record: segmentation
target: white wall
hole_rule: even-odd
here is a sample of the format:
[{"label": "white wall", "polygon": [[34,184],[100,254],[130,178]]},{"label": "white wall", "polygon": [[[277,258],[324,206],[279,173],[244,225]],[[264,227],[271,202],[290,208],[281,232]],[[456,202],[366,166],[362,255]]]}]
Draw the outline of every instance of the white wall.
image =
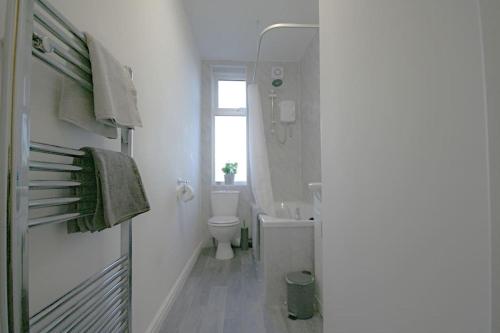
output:
[{"label": "white wall", "polygon": [[[214,1],[192,0],[184,0],[203,59],[217,60],[254,61],[259,34],[265,27],[278,22],[292,22],[311,23],[318,22],[318,1],[290,0],[271,1],[265,0],[224,0]],[[263,40],[261,59],[265,61],[286,61],[295,62],[299,60],[308,44],[308,40],[315,32],[307,29],[288,29],[268,33]]]},{"label": "white wall", "polygon": [[500,209],[499,205],[500,195],[500,42],[499,38],[500,34],[500,2],[493,0],[479,0],[481,9],[486,81],[487,95],[488,119],[489,154],[490,180],[490,200],[492,228],[492,328],[492,332],[496,333],[500,333],[500,285]]},{"label": "white wall", "polygon": [[[133,220],[133,332],[145,332],[167,296],[186,263],[202,240],[203,236],[200,218],[200,202],[198,198],[186,204],[177,203],[175,195],[177,177],[189,179],[197,191],[200,186],[200,61],[180,0],[125,1],[70,1],[58,0],[53,2],[78,28],[90,32],[103,42],[119,61],[132,67],[139,98],[139,106],[144,126],[136,131],[134,152],[152,208],[150,212]],[[30,232],[31,274],[32,309],[38,308],[93,270],[97,269],[117,255],[119,232],[118,228],[91,235],[85,234],[67,235],[62,225],[36,229]],[[34,138],[52,143],[64,143],[71,146],[96,145],[116,149],[119,142],[98,137],[55,119],[59,92],[58,77],[44,65],[36,62],[34,67],[32,132]]]},{"label": "white wall", "polygon": [[488,202],[488,176],[485,111],[479,14],[476,1],[462,0],[320,0],[321,113],[324,241],[325,332],[354,333],[417,333],[428,332],[451,333],[490,332],[490,244]]}]

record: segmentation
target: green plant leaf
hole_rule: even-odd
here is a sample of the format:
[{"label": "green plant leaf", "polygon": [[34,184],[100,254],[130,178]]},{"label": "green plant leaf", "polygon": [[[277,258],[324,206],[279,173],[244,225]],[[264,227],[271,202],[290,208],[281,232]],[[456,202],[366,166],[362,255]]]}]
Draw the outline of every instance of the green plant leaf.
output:
[{"label": "green plant leaf", "polygon": [[223,168],[221,169],[224,174],[236,174],[237,172],[238,163],[237,162],[231,163],[233,162],[227,162]]}]

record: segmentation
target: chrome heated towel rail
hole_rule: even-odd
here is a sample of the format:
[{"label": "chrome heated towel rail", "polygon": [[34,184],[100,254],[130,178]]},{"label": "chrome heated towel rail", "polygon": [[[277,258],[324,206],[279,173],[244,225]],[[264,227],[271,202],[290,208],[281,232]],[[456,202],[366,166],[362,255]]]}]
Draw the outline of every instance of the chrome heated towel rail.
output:
[{"label": "chrome heated towel rail", "polygon": [[[88,50],[84,35],[52,5],[46,0],[8,0],[7,11],[7,29],[4,42],[1,110],[11,126],[5,126],[8,142],[4,151],[0,145],[0,157],[8,159],[6,196],[8,201],[5,228],[7,266],[5,270],[0,268],[0,279],[7,279],[7,289],[5,293],[0,287],[0,331],[7,330],[11,333],[28,332],[129,332],[131,325],[131,291],[131,256],[132,233],[131,220],[121,224],[121,255],[99,272],[89,272],[89,277],[36,313],[29,313],[29,278],[28,233],[31,228],[42,228],[46,225],[66,222],[93,213],[76,209],[78,203],[85,199],[76,195],[74,189],[86,185],[67,177],[57,181],[47,175],[84,172],[81,167],[72,164],[72,159],[83,157],[85,153],[77,149],[30,141],[30,94],[32,57],[38,59],[66,77],[73,80],[86,90],[93,92],[91,68]],[[121,151],[132,156],[133,130],[122,128]],[[46,192],[50,195],[34,195]],[[3,221],[0,215],[0,228]]]}]

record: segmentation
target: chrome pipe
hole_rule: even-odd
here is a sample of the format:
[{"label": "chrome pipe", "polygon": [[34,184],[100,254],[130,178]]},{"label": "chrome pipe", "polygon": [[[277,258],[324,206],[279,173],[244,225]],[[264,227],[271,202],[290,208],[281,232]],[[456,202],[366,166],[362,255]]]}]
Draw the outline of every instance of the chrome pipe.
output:
[{"label": "chrome pipe", "polygon": [[28,220],[28,224],[29,228],[31,228],[43,225],[60,223],[87,216],[89,216],[92,214],[71,213],[67,213],[65,214],[54,215],[43,217],[37,218],[33,218]]},{"label": "chrome pipe", "polygon": [[112,310],[117,307],[119,308],[124,302],[123,296],[127,294],[127,289],[125,288],[120,290],[121,291],[110,299],[105,299],[106,302],[102,303],[95,308],[91,308],[93,311],[94,316],[87,319],[83,324],[84,324],[83,328],[75,326],[76,329],[78,327],[77,331],[84,332],[97,332],[99,331],[93,328],[100,326],[98,325],[108,312]]},{"label": "chrome pipe", "polygon": [[127,313],[125,312],[118,317],[119,318],[112,323],[114,324],[109,326],[111,326],[111,328],[110,332],[114,333],[117,332],[123,332],[122,328],[126,327],[130,328],[130,326],[126,320],[125,321]]},{"label": "chrome pipe", "polygon": [[[1,109],[2,121],[7,120],[8,124],[8,132],[2,132],[2,150],[9,153],[5,163],[8,169],[6,174],[2,175],[8,183],[6,191],[8,199],[5,220],[0,221],[2,231],[0,233],[10,241],[1,243],[6,247],[6,262],[0,266],[0,277],[2,281],[0,289],[0,324],[2,332],[4,324],[8,323],[8,332],[29,332],[29,293],[28,236],[28,166],[30,131],[30,113],[32,105],[30,95],[32,58],[29,51],[31,48],[33,1],[29,0],[13,0],[7,2],[5,22],[2,18],[2,23],[6,28],[4,38],[4,52],[2,56]],[[4,267],[7,277],[4,281]],[[4,303],[8,307],[4,313]],[[3,317],[8,314],[8,318]]]},{"label": "chrome pipe", "polygon": [[[127,256],[128,260],[129,267],[132,267],[132,243],[133,239],[132,224],[132,219],[131,219],[120,224],[121,243],[121,247],[120,251],[121,255]],[[134,131],[133,129],[121,128],[121,152],[133,158]],[[127,311],[127,327],[132,327],[132,290],[133,292],[132,283],[132,269],[129,269],[128,280],[128,287],[127,302],[128,306]],[[132,77],[132,71],[131,74]]]},{"label": "chrome pipe", "polygon": [[80,182],[73,181],[55,180],[31,180],[29,183],[29,189],[32,190],[56,189],[74,188],[75,187],[82,186]]},{"label": "chrome pipe", "polygon": [[116,313],[110,318],[109,318],[108,322],[105,323],[101,329],[101,332],[112,332],[112,328],[114,328],[119,321],[122,320],[122,317],[127,314],[126,309],[120,309],[116,315]]},{"label": "chrome pipe", "polygon": [[44,62],[57,71],[69,77],[81,85],[82,87],[90,92],[93,92],[92,82],[85,79],[78,74],[71,71],[62,64],[53,59],[51,56],[36,49],[32,49],[32,53],[35,57]]},{"label": "chrome pipe", "polygon": [[[128,325],[126,321],[124,321],[111,333],[117,333],[124,332],[124,330],[127,326]],[[128,328],[127,331],[128,332],[130,332]]]},{"label": "chrome pipe", "polygon": [[[32,326],[36,324],[42,320],[47,316],[66,303],[80,294],[93,284],[106,276],[120,265],[126,262],[127,256],[122,256],[116,260],[105,268],[100,272],[89,278],[74,288],[63,295],[30,318],[30,325]],[[126,266],[120,268],[117,272],[123,272],[126,267]]]},{"label": "chrome pipe", "polygon": [[43,208],[56,206],[72,204],[81,201],[81,197],[61,197],[59,198],[34,199],[29,201],[29,208]]},{"label": "chrome pipe", "polygon": [[127,291],[123,286],[124,286],[127,281],[125,280],[121,281],[96,299],[92,302],[86,305],[84,310],[74,318],[65,326],[61,329],[61,325],[65,323],[65,320],[69,318],[79,310],[82,308],[80,307],[74,311],[62,321],[56,325],[51,327],[47,332],[45,328],[39,333],[45,333],[52,332],[55,328],[59,332],[89,332],[89,331],[80,327],[84,323],[86,327],[92,324],[92,322],[89,323],[88,320],[94,319],[91,315],[99,314],[99,311],[104,303],[109,300],[113,303],[120,299]]},{"label": "chrome pipe", "polygon": [[113,318],[111,318],[109,322],[102,328],[102,332],[110,332],[110,333],[115,331],[117,327],[121,327],[119,326],[123,324],[121,323],[126,323],[127,321],[125,320],[127,315],[127,311],[123,311]]},{"label": "chrome pipe", "polygon": [[82,33],[53,6],[46,0],[36,0],[36,3],[49,13],[54,19],[82,42],[86,44],[86,40],[84,34]]},{"label": "chrome pipe", "polygon": [[52,44],[53,48],[53,52],[60,57],[65,61],[71,64],[87,74],[87,75],[91,76],[92,75],[90,66],[85,64],[84,62],[72,55],[67,51],[60,48],[58,45]]},{"label": "chrome pipe", "polygon": [[73,320],[70,325],[65,327],[62,331],[65,332],[98,332],[90,329],[102,318],[102,316],[106,314],[110,307],[114,306],[117,302],[120,303],[121,297],[128,291],[125,289],[121,289],[117,288],[119,289],[114,289],[112,293],[105,294],[97,301],[92,304],[87,308],[83,314],[79,315],[78,320]]},{"label": "chrome pipe", "polygon": [[31,160],[30,162],[29,160],[29,165],[30,171],[41,171],[64,172],[75,172],[80,171],[84,168],[77,166],[70,164],[56,163],[39,161],[35,161]]},{"label": "chrome pipe", "polygon": [[81,157],[85,155],[85,152],[81,150],[63,147],[54,145],[31,141],[30,144],[30,150],[36,152],[46,153],[74,157]]},{"label": "chrome pipe", "polygon": [[40,9],[35,8],[34,13],[34,20],[55,36],[55,37],[86,59],[87,62],[90,63],[89,58],[89,54],[88,49],[86,43],[81,41],[80,39],[73,36],[74,40],[65,33],[56,25],[39,10]]},{"label": "chrome pipe", "polygon": [[306,24],[286,23],[279,23],[268,26],[260,33],[258,44],[256,59],[254,67],[254,71],[253,75],[252,82],[255,83],[258,64],[259,62],[261,47],[261,43],[263,38],[266,33],[270,31],[275,29],[288,28],[314,29],[319,29],[319,24]]},{"label": "chrome pipe", "polygon": [[[106,283],[99,289],[95,288],[91,293],[87,294],[78,302],[71,305],[68,309],[53,320],[39,332],[44,333],[52,332],[55,327],[62,323],[66,320],[74,315],[74,313],[86,305],[100,293],[107,289],[110,285],[112,289],[120,286],[127,281],[126,276],[122,276],[122,274],[114,274],[112,278],[108,279]],[[119,278],[119,281],[113,286],[111,283]]]},{"label": "chrome pipe", "polygon": [[91,69],[89,60],[83,56],[79,54],[73,55],[70,48],[66,48],[58,42],[54,42],[50,37],[44,36],[46,34],[40,30],[35,28],[32,38],[32,49],[40,51],[42,54],[46,54],[48,56],[52,53],[56,55],[66,62],[77,68],[81,71],[86,75],[91,76]]},{"label": "chrome pipe", "polygon": [[116,318],[122,315],[122,313],[126,313],[127,305],[127,303],[125,299],[121,299],[123,300],[113,309],[109,312],[106,316],[102,317],[96,325],[96,331],[101,332],[110,332],[109,327],[113,321],[113,318]]}]

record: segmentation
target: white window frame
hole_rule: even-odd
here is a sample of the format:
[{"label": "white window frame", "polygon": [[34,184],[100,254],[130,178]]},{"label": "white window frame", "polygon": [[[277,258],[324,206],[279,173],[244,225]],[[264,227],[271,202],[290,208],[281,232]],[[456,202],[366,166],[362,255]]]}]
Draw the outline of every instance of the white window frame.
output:
[{"label": "white window frame", "polygon": [[[234,182],[233,186],[246,186],[248,183],[248,172],[249,168],[248,153],[248,114],[247,110],[248,106],[248,95],[247,98],[247,107],[243,108],[218,108],[218,81],[243,81],[247,82],[246,68],[241,66],[217,66],[212,68],[212,96],[211,119],[211,143],[212,159],[211,164],[212,168],[211,173],[212,185],[219,185],[228,186],[215,181],[215,116],[246,116],[247,131],[246,146],[247,153],[246,164],[247,168],[246,181],[242,182]],[[237,71],[224,71],[223,68],[230,68],[237,69]]]}]

